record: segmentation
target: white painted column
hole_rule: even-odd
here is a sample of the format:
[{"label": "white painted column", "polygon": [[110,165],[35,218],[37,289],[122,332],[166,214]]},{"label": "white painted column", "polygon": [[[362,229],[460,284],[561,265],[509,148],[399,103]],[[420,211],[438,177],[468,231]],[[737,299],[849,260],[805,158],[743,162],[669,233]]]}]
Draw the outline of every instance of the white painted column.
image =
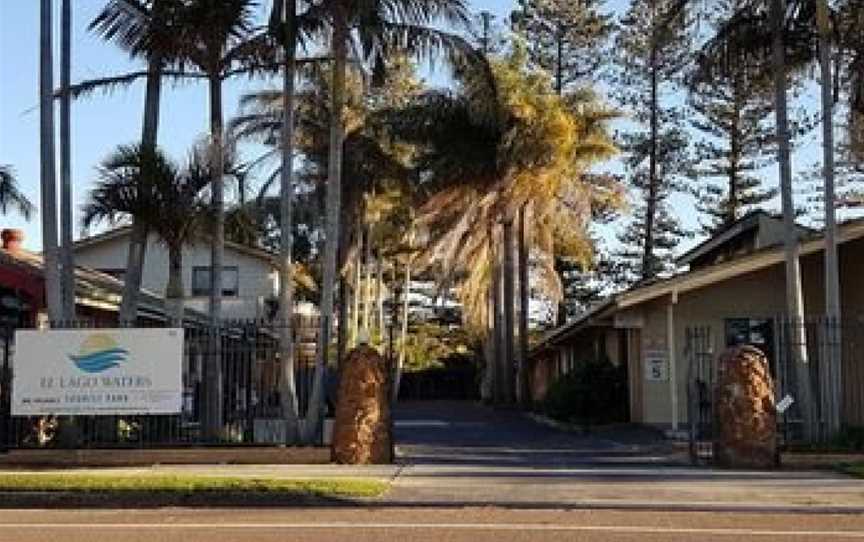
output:
[{"label": "white painted column", "polygon": [[673,431],[677,431],[679,427],[679,411],[678,406],[679,400],[678,396],[676,346],[675,335],[675,331],[674,308],[678,300],[678,295],[676,291],[673,291],[667,309],[667,340],[669,371],[668,369],[672,414],[671,419]]}]

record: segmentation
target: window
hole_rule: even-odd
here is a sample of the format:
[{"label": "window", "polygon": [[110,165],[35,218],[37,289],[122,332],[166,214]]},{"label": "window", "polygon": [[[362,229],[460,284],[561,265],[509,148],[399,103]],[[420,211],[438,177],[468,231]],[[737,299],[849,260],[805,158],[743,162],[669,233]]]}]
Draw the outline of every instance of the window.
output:
[{"label": "window", "polygon": [[751,345],[763,349],[772,347],[773,337],[773,320],[767,319],[730,318],[725,320],[726,347],[742,345]]},{"label": "window", "polygon": [[[197,266],[193,268],[192,283],[192,296],[199,297],[209,296],[211,281],[211,268],[208,266]],[[228,266],[223,267],[222,280],[222,295],[225,297],[237,297],[239,294],[239,272],[237,266]]]}]

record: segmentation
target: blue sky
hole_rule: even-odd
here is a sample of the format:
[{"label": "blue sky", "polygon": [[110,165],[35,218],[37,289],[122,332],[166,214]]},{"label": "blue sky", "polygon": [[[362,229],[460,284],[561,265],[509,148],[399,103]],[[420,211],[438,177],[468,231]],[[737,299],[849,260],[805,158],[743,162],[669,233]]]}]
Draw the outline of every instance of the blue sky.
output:
[{"label": "blue sky", "polygon": [[[39,1],[33,0],[0,0],[0,163],[10,164],[15,168],[23,189],[33,202],[39,202],[38,181],[39,177],[38,50]],[[144,86],[137,85],[127,90],[116,91],[110,95],[98,95],[74,103],[72,135],[73,175],[77,204],[81,203],[94,176],[94,166],[118,144],[131,143],[139,138]],[[202,84],[167,87],[163,98],[159,139],[161,145],[181,159],[193,142],[207,131],[207,92]],[[136,68],[126,55],[86,31],[86,26],[104,4],[104,0],[74,0],[73,81],[119,73]],[[27,247],[39,249],[40,223],[38,215],[29,223],[12,213],[0,218],[0,227],[17,227],[25,230]],[[225,107],[227,119],[234,112],[240,93],[252,85],[261,86],[267,83],[240,80],[226,85]],[[512,2],[497,0],[474,0],[473,7],[477,10],[489,10],[504,16],[511,8]],[[60,36],[55,35],[55,46]]]},{"label": "blue sky", "polygon": [[[0,163],[11,164],[16,170],[23,189],[33,201],[38,203],[39,153],[38,126],[38,37],[39,3],[35,0],[0,0]],[[73,179],[78,205],[84,200],[98,162],[118,144],[135,142],[139,138],[143,95],[142,84],[132,88],[75,102],[73,106]],[[169,85],[163,96],[159,139],[161,145],[177,158],[182,158],[195,140],[207,132],[207,94],[203,84]],[[114,47],[101,41],[86,31],[86,25],[104,4],[104,0],[74,0],[73,81],[125,72],[139,67]],[[0,227],[17,227],[26,230],[26,247],[39,249],[39,216],[28,224],[14,213],[0,218]],[[244,80],[226,84],[225,106],[226,119],[232,115],[241,92],[267,83]],[[515,0],[472,0],[474,11],[488,10],[505,18],[515,4]],[[695,210],[686,200],[678,199],[675,206],[687,226],[695,226]],[[440,82],[444,76],[439,72],[430,76],[433,81]],[[609,4],[616,7],[624,3],[619,0],[614,0]],[[768,172],[769,182],[773,182],[773,172]]]}]

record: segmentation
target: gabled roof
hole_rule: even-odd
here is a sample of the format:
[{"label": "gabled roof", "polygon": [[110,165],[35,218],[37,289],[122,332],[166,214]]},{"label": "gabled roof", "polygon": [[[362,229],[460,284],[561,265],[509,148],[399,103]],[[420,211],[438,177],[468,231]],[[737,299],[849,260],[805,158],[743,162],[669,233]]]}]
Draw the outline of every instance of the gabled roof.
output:
[{"label": "gabled roof", "polygon": [[[669,295],[676,295],[698,289],[742,275],[784,263],[785,254],[782,246],[771,246],[739,258],[681,273],[668,278],[656,280],[643,285],[637,285],[623,292],[610,296],[575,320],[550,332],[531,350],[535,352],[552,345],[574,333],[584,328],[607,323],[609,318],[617,311]],[[864,237],[864,218],[846,222],[838,226],[837,237],[837,245]],[[824,236],[817,236],[800,240],[800,252],[801,256],[820,252],[824,250],[825,242]]]},{"label": "gabled roof", "polygon": [[[762,220],[783,220],[761,209],[757,209],[748,213],[689,250],[675,260],[678,266],[687,266],[696,259],[714,250],[746,232],[759,228]],[[813,235],[816,231],[796,223],[800,235],[805,236]]]},{"label": "gabled roof", "polygon": [[[123,282],[107,274],[82,266],[75,266],[75,289],[76,303],[102,309],[116,310],[119,306],[124,286]],[[11,251],[0,248],[0,264],[20,269],[34,276],[44,279],[44,260],[42,255],[22,249]],[[163,317],[166,313],[165,302],[164,298],[143,288],[140,295],[140,309],[145,312]],[[186,308],[186,317],[194,321],[203,321],[207,317],[202,313]]]},{"label": "gabled roof", "polygon": [[[121,226],[104,232],[80,239],[74,243],[75,250],[98,245],[105,242],[129,236],[131,233],[131,226]],[[278,265],[276,254],[264,249],[232,242],[226,240],[224,244],[227,249],[262,260],[273,265]]]}]

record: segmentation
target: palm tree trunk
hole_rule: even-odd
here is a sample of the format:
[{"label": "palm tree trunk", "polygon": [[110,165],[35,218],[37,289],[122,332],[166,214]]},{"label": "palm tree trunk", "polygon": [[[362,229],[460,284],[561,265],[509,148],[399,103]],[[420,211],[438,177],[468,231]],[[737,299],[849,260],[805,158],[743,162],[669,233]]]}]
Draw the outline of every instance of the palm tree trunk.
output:
[{"label": "palm tree trunk", "polygon": [[326,236],[323,263],[323,275],[321,295],[321,324],[317,352],[312,394],[306,420],[303,429],[303,441],[308,444],[312,443],[320,433],[324,394],[324,380],[328,359],[328,351],[331,341],[334,290],[337,268],[337,252],[339,245],[339,215],[341,208],[343,145],[345,134],[343,116],[347,61],[348,34],[347,21],[342,7],[338,5],[334,8],[332,82],[332,101],[330,125],[330,140],[326,210]]},{"label": "palm tree trunk", "polygon": [[71,83],[71,45],[72,23],[71,0],[61,0],[61,83],[60,116],[60,172],[61,194],[60,208],[61,222],[61,286],[64,320],[71,321],[75,319],[75,286],[73,244],[73,202],[71,172],[71,96],[69,90]]},{"label": "palm tree trunk", "polygon": [[[395,402],[398,400],[402,374],[407,352],[408,322],[408,317],[411,280],[411,255],[409,254],[405,264],[404,281],[402,294],[402,298],[400,340],[400,345],[394,377],[394,383],[392,391],[392,401]],[[413,230],[409,237],[409,250],[410,244],[413,240]],[[394,299],[393,302],[398,302],[398,299]]]},{"label": "palm tree trunk", "polygon": [[130,239],[127,256],[126,273],[124,277],[124,287],[119,316],[120,323],[124,325],[134,325],[136,321],[138,300],[138,294],[141,288],[143,273],[143,267],[148,237],[149,233],[146,225],[141,220],[133,218],[130,234]]},{"label": "palm tree trunk", "polygon": [[385,335],[384,300],[383,261],[380,254],[376,261],[376,298],[377,324],[382,342]]},{"label": "palm tree trunk", "polygon": [[296,34],[296,0],[284,0],[286,29],[284,53],[282,150],[281,185],[280,198],[281,214],[280,278],[279,305],[281,313],[280,324],[280,357],[282,372],[280,396],[282,403],[282,412],[286,422],[286,444],[293,444],[297,442],[299,423],[299,411],[296,388],[293,335],[294,294],[293,281],[293,216],[292,211],[294,187],[293,174],[293,166],[295,119],[295,91],[297,43]]},{"label": "palm tree trunk", "polygon": [[182,268],[182,246],[168,246],[169,258],[169,269],[168,280],[166,290],[166,303],[170,320],[170,325],[175,326],[181,326],[183,321],[184,311],[184,290]]},{"label": "palm tree trunk", "polygon": [[840,411],[842,387],[840,366],[842,361],[840,351],[835,345],[842,344],[839,337],[841,312],[839,275],[836,234],[834,159],[834,135],[831,57],[831,36],[828,18],[828,6],[826,0],[817,0],[817,18],[819,29],[819,37],[823,138],[824,203],[825,219],[825,313],[827,321],[827,331],[833,335],[827,341],[828,382],[830,407],[826,417],[828,424],[828,430],[833,437],[840,429]]},{"label": "palm tree trunk", "polygon": [[503,321],[504,328],[503,332],[504,346],[504,376],[503,380],[504,388],[503,401],[508,404],[513,403],[515,389],[513,375],[513,369],[515,365],[515,307],[516,303],[515,292],[515,269],[513,219],[507,216],[503,224],[503,312],[504,316]]},{"label": "palm tree trunk", "polygon": [[370,323],[372,300],[372,272],[371,233],[371,226],[367,224],[365,230],[364,261],[365,280],[363,304],[363,321],[362,323],[364,332],[371,335],[370,328]]},{"label": "palm tree trunk", "polygon": [[774,23],[773,34],[773,59],[776,125],[778,144],[778,159],[784,227],[784,236],[786,279],[786,299],[788,315],[791,321],[792,360],[794,364],[798,383],[798,401],[804,417],[804,435],[806,439],[812,438],[813,420],[809,376],[809,365],[807,361],[806,335],[804,331],[804,310],[799,256],[800,250],[794,216],[795,212],[792,191],[792,180],[787,102],[787,83],[784,28],[785,0],[771,0],[771,18]]},{"label": "palm tree trunk", "polygon": [[223,143],[224,122],[222,108],[222,81],[218,75],[212,75],[209,80],[210,94],[210,122],[211,138],[210,147],[211,191],[211,211],[213,215],[214,223],[211,244],[211,266],[210,317],[213,324],[218,324],[221,318],[222,300],[222,281],[224,261],[224,193],[223,172],[224,168]]},{"label": "palm tree trunk", "polygon": [[[143,280],[143,271],[149,234],[147,226],[140,218],[133,217],[132,227],[128,252],[123,294],[120,310],[120,322],[126,324],[134,324],[136,320],[140,292]],[[161,97],[162,61],[161,56],[155,55],[149,60],[144,103],[144,107],[141,145],[143,150],[150,152],[156,151]],[[158,9],[158,1],[154,6],[154,11]]]},{"label": "palm tree trunk", "polygon": [[338,280],[338,296],[337,319],[338,323],[337,334],[336,364],[338,369],[339,364],[345,359],[347,343],[348,327],[348,306],[346,277],[340,276]]},{"label": "palm tree trunk", "polygon": [[[496,308],[494,294],[496,281],[495,277],[494,248],[494,243],[490,241],[489,258],[489,273],[488,288],[486,294],[486,333],[483,348],[486,364],[480,388],[481,399],[488,404],[494,404],[496,396],[497,348],[495,341],[495,322]],[[492,229],[488,228],[487,235],[492,239]]]},{"label": "palm tree trunk", "polygon": [[55,150],[53,61],[52,18],[52,0],[42,0],[40,6],[40,136],[41,194],[42,237],[45,268],[45,294],[48,316],[52,322],[59,322],[63,317],[63,308],[59,268],[57,223],[56,178]]},{"label": "palm tree trunk", "polygon": [[358,227],[359,237],[358,245],[355,252],[354,273],[354,283],[352,300],[353,304],[352,311],[352,329],[350,341],[351,347],[356,347],[357,343],[360,323],[360,314],[361,308],[360,306],[362,294],[362,261],[361,257],[362,251],[362,232]]},{"label": "palm tree trunk", "polygon": [[211,346],[211,365],[207,375],[207,420],[205,430],[209,439],[216,440],[220,437],[223,424],[222,413],[222,391],[221,336],[219,329],[221,323],[222,277],[224,254],[224,228],[223,141],[222,82],[219,74],[211,74],[209,79],[211,140],[210,145],[211,207],[214,223],[211,242],[211,281],[209,314],[211,323],[214,328],[214,339]]},{"label": "palm tree trunk", "polygon": [[519,351],[518,380],[519,400],[522,407],[527,407],[531,401],[530,391],[528,386],[529,346],[528,334],[529,330],[530,301],[529,278],[529,250],[527,236],[527,203],[521,207],[519,212],[518,253],[518,276],[520,305],[519,320]]},{"label": "palm tree trunk", "polygon": [[[494,346],[494,358],[493,403],[497,405],[503,403],[506,376],[504,372],[504,360],[506,356],[503,338],[502,288],[503,282],[500,250],[493,250],[492,288],[492,308],[493,312],[492,323],[492,342]],[[497,227],[492,230],[496,240],[496,244],[500,246]]]}]

